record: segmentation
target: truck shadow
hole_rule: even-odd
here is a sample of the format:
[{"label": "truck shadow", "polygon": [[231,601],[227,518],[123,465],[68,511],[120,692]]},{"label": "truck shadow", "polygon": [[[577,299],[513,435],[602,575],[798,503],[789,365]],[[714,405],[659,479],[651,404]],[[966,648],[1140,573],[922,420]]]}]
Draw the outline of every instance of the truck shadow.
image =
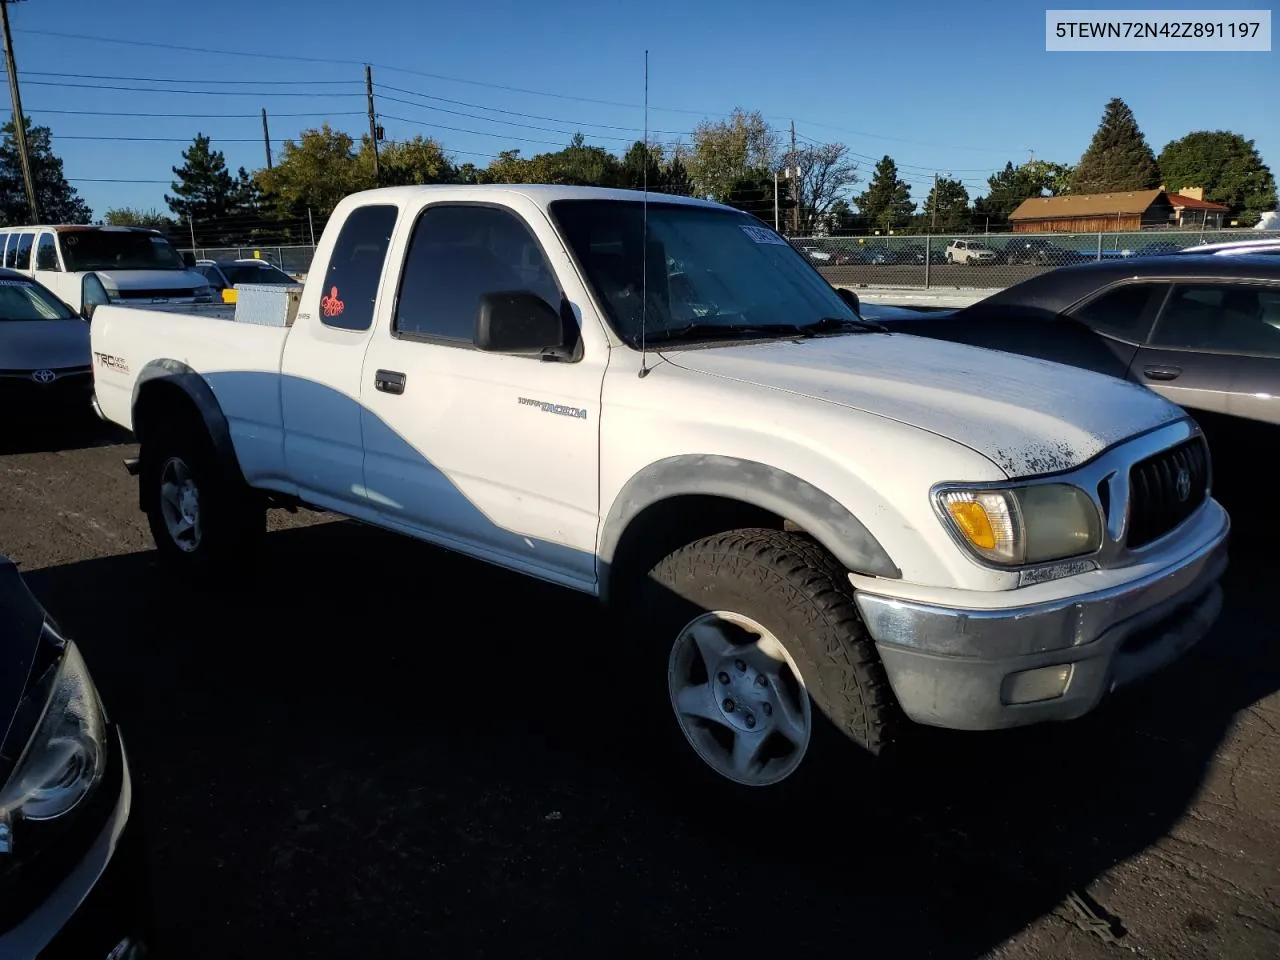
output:
[{"label": "truck shadow", "polygon": [[466,955],[719,955],[776,950],[967,958],[982,955],[1115,865],[1163,838],[1191,805],[1236,714],[1280,688],[1280,647],[1266,641],[1264,597],[1278,570],[1270,557],[1237,557],[1227,583],[1227,608],[1212,637],[1187,659],[1081,722],[1002,735],[925,733],[914,746],[913,772],[878,794],[870,763],[850,745],[843,793],[805,798],[771,818],[691,788],[668,764],[665,736],[645,704],[663,700],[666,649],[637,649],[592,599],[346,521],[273,533],[259,582],[237,592],[185,587],[162,572],[154,551],[24,572],[28,585],[83,648],[112,716],[123,728],[148,815],[145,825],[162,946],[185,958],[238,955],[249,941],[255,954],[312,957]]},{"label": "truck shadow", "polygon": [[0,455],[53,453],[128,442],[131,437],[128,431],[100,420],[89,411],[82,414],[74,414],[58,419],[49,418],[38,422],[20,422],[12,418],[0,428]]}]

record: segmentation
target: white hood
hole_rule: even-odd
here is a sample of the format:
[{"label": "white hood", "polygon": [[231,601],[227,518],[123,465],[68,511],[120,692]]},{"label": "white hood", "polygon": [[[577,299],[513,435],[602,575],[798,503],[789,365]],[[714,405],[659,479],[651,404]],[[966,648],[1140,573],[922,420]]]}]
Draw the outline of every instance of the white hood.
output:
[{"label": "white hood", "polygon": [[186,270],[99,270],[95,271],[108,291],[190,289],[205,286],[209,282],[203,276]]},{"label": "white hood", "polygon": [[1182,409],[1137,384],[1051,362],[976,347],[900,334],[871,333],[664,352],[665,359],[685,369],[799,394],[901,422],[956,441],[988,457],[1012,478],[1062,471],[1080,465],[1117,442],[1187,415]]}]

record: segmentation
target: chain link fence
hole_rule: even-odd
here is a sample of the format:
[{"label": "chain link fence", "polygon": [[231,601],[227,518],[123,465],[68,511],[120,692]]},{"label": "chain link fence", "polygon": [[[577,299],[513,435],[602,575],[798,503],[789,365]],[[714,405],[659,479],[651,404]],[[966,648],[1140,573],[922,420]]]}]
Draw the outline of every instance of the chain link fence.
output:
[{"label": "chain link fence", "polygon": [[[1280,231],[1236,230],[1194,231],[1153,231],[1079,234],[1043,234],[1021,233],[942,235],[934,236],[908,235],[840,237],[794,237],[789,239],[832,283],[837,285],[916,289],[927,288],[1001,289],[1058,266],[1089,261],[1170,253],[1200,244],[1236,240],[1280,239]],[[254,258],[266,260],[295,276],[306,275],[316,247],[310,245],[201,248],[191,250],[197,258],[221,260]]]},{"label": "chain link fence", "polygon": [[853,286],[926,288],[1001,289],[1056,267],[1090,261],[1166,254],[1205,243],[1270,239],[1280,241],[1280,231],[1243,230],[1199,231],[1154,230],[1135,232],[1073,234],[1059,233],[1017,233],[926,236],[917,235],[791,238],[793,245],[803,252],[834,285]]}]

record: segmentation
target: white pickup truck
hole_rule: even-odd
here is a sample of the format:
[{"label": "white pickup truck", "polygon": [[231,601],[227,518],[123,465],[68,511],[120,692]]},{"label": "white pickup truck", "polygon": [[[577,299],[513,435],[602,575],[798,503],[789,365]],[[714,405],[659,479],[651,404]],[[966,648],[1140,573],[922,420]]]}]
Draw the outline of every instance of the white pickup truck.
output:
[{"label": "white pickup truck", "polygon": [[904,720],[971,731],[1080,717],[1114,689],[1171,661],[1208,632],[1221,607],[1229,517],[1210,494],[1210,455],[1197,424],[1181,409],[1137,385],[1046,362],[887,331],[859,317],[856,296],[835,291],[803,256],[754,217],[717,204],[624,191],[538,186],[432,186],[377,189],[344,198],[326,227],[306,284],[274,313],[241,302],[225,315],[101,306],[91,325],[98,412],[137,435],[140,504],[169,563],[207,570],[239,562],[263,534],[268,507],[304,505],[348,516],[610,601],[636,614],[610,643],[635,643],[651,662],[649,698],[692,766],[746,787],[803,782],[796,774],[830,767],[814,755],[849,738],[874,755],[893,745]]}]

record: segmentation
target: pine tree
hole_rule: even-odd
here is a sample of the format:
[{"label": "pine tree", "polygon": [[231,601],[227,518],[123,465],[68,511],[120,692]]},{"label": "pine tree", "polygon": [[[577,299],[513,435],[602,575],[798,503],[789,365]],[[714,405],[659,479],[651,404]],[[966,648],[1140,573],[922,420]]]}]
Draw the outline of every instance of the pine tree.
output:
[{"label": "pine tree", "polygon": [[[61,159],[52,152],[51,132],[48,127],[32,125],[27,117],[25,130],[40,222],[48,224],[70,223],[83,224],[92,221],[92,211],[65,178]],[[26,225],[32,222],[23,178],[21,160],[15,138],[16,129],[11,119],[0,128],[3,138],[0,142],[0,225]]]},{"label": "pine tree", "polygon": [[1132,110],[1120,98],[1113,98],[1106,106],[1102,120],[1072,177],[1071,192],[1084,194],[1153,189],[1160,187],[1161,176],[1153,151],[1138,127]]},{"label": "pine tree", "polygon": [[909,185],[898,176],[896,164],[890,156],[885,155],[877,164],[867,190],[854,199],[861,215],[871,226],[887,229],[904,223],[915,210],[916,204],[911,200]]},{"label": "pine tree", "polygon": [[224,242],[224,235],[235,233],[238,225],[227,221],[240,213],[247,174],[243,171],[240,182],[229,173],[222,151],[210,150],[210,138],[198,133],[191,146],[182,152],[183,166],[171,168],[177,179],[171,185],[175,196],[166,195],[165,200],[173,214],[195,232],[197,245],[212,245]]}]

